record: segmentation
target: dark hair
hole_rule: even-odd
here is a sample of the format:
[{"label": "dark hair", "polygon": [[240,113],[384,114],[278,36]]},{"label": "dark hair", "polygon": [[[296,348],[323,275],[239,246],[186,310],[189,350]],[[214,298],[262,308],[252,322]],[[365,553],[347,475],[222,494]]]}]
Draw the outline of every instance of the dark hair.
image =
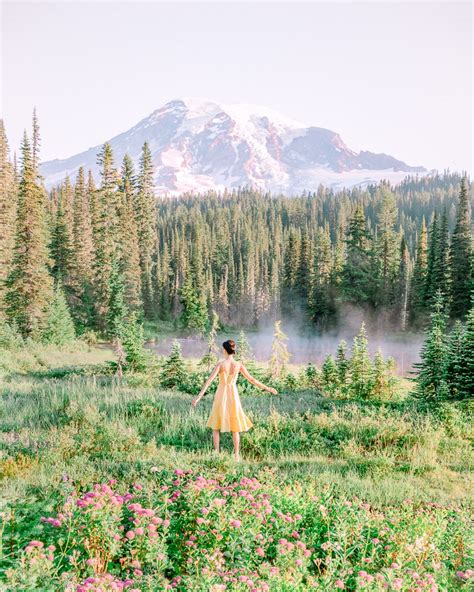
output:
[{"label": "dark hair", "polygon": [[222,344],[222,345],[225,350],[229,355],[234,354],[235,354],[236,349],[236,345],[234,341],[230,339],[226,341]]}]

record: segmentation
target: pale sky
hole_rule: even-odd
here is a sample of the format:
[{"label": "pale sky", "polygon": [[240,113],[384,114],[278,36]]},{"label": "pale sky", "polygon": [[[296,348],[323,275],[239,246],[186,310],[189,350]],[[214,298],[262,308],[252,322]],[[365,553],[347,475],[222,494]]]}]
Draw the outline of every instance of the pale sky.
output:
[{"label": "pale sky", "polygon": [[37,107],[42,133],[42,160],[67,157],[107,140],[129,128],[171,99],[186,97],[203,97],[223,103],[251,103],[267,106],[308,125],[326,127],[339,133],[350,149],[388,153],[409,163],[430,168],[473,171],[472,10],[471,2],[269,2],[115,2],[24,2],[2,1],[1,28],[2,37],[1,108],[11,148],[17,150],[24,127],[29,129],[33,105]]}]

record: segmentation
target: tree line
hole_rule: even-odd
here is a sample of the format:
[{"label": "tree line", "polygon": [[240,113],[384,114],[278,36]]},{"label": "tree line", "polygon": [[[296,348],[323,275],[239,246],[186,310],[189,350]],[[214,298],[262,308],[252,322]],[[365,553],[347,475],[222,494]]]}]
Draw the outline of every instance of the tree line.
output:
[{"label": "tree line", "polygon": [[11,161],[3,121],[0,126],[0,311],[23,337],[47,338],[63,322],[69,331],[81,333],[91,330],[112,337],[118,333],[125,317],[140,320],[172,320],[179,328],[204,333],[212,326],[216,314],[225,325],[251,326],[280,316],[299,318],[304,325],[320,330],[336,323],[345,302],[365,307],[394,328],[402,330],[426,325],[438,291],[442,292],[450,321],[466,318],[474,285],[471,185],[465,176],[450,172],[423,178],[410,177],[395,188],[384,182],[362,189],[335,191],[322,187],[295,197],[275,196],[246,188],[200,195],[186,194],[177,199],[155,197],[153,190],[153,164],[149,145],[144,143],[137,171],[129,155],[118,166],[108,143],[99,152],[100,179],[80,167],[77,176],[46,192],[39,170],[40,132],[35,112],[31,137],[24,133],[20,165]]}]

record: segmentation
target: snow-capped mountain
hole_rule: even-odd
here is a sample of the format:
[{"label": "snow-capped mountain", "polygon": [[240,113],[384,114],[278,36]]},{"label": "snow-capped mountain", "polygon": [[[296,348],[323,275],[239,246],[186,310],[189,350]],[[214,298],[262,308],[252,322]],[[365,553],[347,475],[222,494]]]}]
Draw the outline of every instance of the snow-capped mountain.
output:
[{"label": "snow-capped mountain", "polygon": [[[182,99],[169,102],[127,131],[110,140],[118,168],[126,152],[137,164],[144,141],[148,141],[152,154],[155,171],[155,186],[157,194],[176,195],[187,191],[200,192],[245,186],[287,194],[297,194],[304,190],[316,190],[319,184],[335,188],[365,185],[384,179],[396,183],[409,174],[426,172],[425,167],[409,165],[388,155],[362,151],[358,153],[348,148],[339,135],[327,129],[309,126],[284,117],[269,109],[251,105],[225,105],[202,99]],[[80,166],[92,170],[96,179],[98,174],[97,155],[100,145],[70,158],[45,162],[41,168],[47,187],[59,184],[67,175],[74,178]]]}]

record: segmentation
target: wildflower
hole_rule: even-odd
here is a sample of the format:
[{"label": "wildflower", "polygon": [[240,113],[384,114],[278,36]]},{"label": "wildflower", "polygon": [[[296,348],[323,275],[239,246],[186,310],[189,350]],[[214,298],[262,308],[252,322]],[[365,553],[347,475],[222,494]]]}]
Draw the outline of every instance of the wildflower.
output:
[{"label": "wildflower", "polygon": [[258,547],[255,552],[257,552],[255,553],[261,557],[264,557],[265,555],[265,553],[262,547]]},{"label": "wildflower", "polygon": [[397,578],[393,581],[392,586],[395,590],[399,590],[402,589],[403,583],[403,579],[399,578]]},{"label": "wildflower", "polygon": [[341,579],[337,579],[335,583],[335,587],[342,590],[343,589],[345,589],[345,585],[343,581]]},{"label": "wildflower", "polygon": [[125,536],[129,539],[132,540],[135,536],[135,532],[133,530],[129,530],[126,534]]},{"label": "wildflower", "polygon": [[230,522],[230,525],[235,528],[240,528],[241,524],[241,521],[239,520],[235,520],[235,519]]}]

